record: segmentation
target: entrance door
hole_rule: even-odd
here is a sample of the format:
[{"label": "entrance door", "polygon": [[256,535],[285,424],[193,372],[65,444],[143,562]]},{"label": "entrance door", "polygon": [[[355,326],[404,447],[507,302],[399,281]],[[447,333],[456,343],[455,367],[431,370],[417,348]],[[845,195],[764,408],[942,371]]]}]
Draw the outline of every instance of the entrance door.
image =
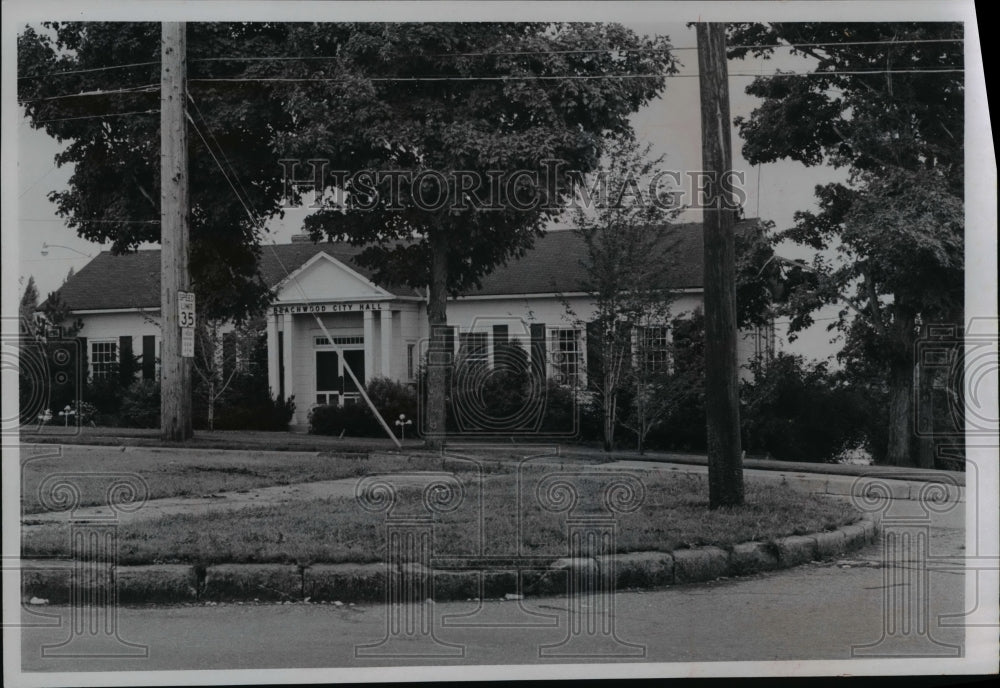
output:
[{"label": "entrance door", "polygon": [[335,350],[319,350],[315,352],[316,358],[316,404],[340,405],[344,403],[352,403],[359,398],[359,390],[345,369],[345,364],[350,366],[355,375],[363,385],[365,378],[365,359],[363,350],[344,350],[342,359]]},{"label": "entrance door", "polygon": [[340,375],[340,363],[337,351],[316,351],[316,404],[324,404],[339,405],[339,396],[342,392],[342,383]]},{"label": "entrance door", "polygon": [[[344,354],[345,363],[349,366],[359,381],[363,384],[365,380],[365,365],[364,350],[346,350]],[[344,375],[344,390],[345,394],[357,395],[358,389],[347,372],[345,370]]]}]

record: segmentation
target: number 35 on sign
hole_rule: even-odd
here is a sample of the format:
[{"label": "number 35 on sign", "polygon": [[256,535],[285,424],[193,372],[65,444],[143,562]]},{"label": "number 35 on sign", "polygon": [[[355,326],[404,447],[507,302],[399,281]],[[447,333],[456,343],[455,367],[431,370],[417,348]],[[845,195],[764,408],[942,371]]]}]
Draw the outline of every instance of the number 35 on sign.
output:
[{"label": "number 35 on sign", "polygon": [[193,328],[195,325],[195,294],[192,292],[178,291],[178,317],[179,327],[184,328]]}]

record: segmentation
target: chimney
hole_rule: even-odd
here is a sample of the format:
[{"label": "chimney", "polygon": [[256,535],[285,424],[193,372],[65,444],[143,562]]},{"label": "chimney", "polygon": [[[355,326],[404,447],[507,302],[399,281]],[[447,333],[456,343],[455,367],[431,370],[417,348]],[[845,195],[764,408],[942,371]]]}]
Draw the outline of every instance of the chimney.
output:
[{"label": "chimney", "polygon": [[302,233],[291,236],[291,241],[293,244],[302,243],[309,243],[312,241],[309,235],[305,233]]}]

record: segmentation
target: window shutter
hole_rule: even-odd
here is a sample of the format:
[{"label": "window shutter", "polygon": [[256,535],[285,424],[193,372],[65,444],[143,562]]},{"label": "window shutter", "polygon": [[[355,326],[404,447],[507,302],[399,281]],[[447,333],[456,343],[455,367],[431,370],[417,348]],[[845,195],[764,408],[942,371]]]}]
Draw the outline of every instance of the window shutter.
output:
[{"label": "window shutter", "polygon": [[588,386],[592,389],[601,385],[603,379],[602,370],[603,366],[601,352],[601,338],[599,324],[595,321],[586,323],[586,370]]},{"label": "window shutter", "polygon": [[493,349],[493,361],[492,363],[495,368],[498,364],[497,357],[497,351],[498,347],[502,347],[508,343],[508,325],[494,325],[492,329]]},{"label": "window shutter", "polygon": [[236,337],[235,332],[225,332],[222,337],[223,376],[223,380],[227,380],[235,367],[237,363],[236,358],[237,353],[236,346]]},{"label": "window shutter", "polygon": [[445,326],[445,350],[449,355],[453,356],[455,350],[456,328],[452,326]]},{"label": "window shutter", "polygon": [[86,337],[77,337],[76,339],[78,343],[79,351],[79,362],[81,377],[82,380],[87,381],[89,378],[89,371],[88,366],[90,355],[88,347],[88,342]]},{"label": "window shutter", "polygon": [[155,344],[155,335],[144,335],[142,338],[142,375],[144,380],[152,380],[155,376],[155,361],[156,357]]},{"label": "window shutter", "polygon": [[532,366],[541,379],[547,379],[546,352],[546,328],[544,323],[530,324],[531,354],[531,360]]},{"label": "window shutter", "polygon": [[122,383],[127,384],[131,383],[135,373],[134,366],[132,344],[132,336],[121,336],[119,339],[119,354],[118,367],[120,378]]}]

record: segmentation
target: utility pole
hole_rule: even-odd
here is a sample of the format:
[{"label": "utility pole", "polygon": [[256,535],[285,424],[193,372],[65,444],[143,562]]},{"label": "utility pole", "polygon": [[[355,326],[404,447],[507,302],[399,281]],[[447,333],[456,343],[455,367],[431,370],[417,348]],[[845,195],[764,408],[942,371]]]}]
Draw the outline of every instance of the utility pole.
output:
[{"label": "utility pole", "polygon": [[724,23],[698,23],[696,27],[699,68],[703,171],[708,181],[707,203],[703,211],[704,235],[704,287],[707,437],[710,508],[741,505],[744,497],[739,413],[735,281],[734,210],[732,195],[720,181],[731,169],[731,134],[725,30]]},{"label": "utility pole", "polygon": [[186,24],[177,22],[164,22],[162,26],[161,57],[161,376],[161,437],[165,440],[184,440],[192,437],[191,402],[191,358],[182,356],[182,332],[179,320],[179,292],[189,291],[188,256],[189,230],[188,155],[185,113],[186,81]]}]

